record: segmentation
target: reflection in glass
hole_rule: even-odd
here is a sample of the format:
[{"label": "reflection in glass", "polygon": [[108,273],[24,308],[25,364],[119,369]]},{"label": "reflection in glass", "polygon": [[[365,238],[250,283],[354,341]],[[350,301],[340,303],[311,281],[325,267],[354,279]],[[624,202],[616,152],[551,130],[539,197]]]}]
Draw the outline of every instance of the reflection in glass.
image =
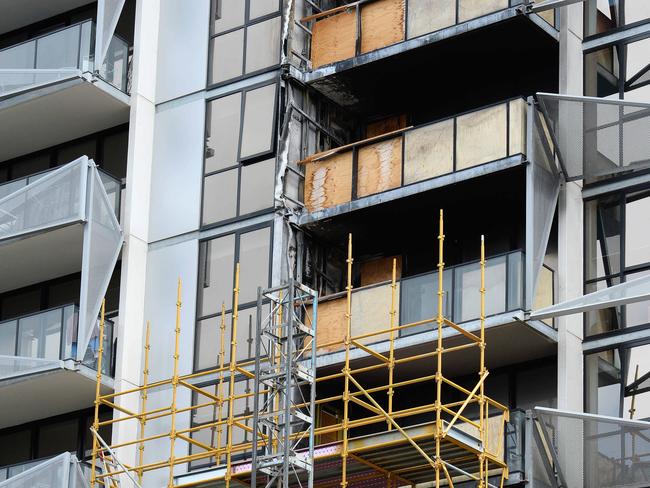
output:
[{"label": "reflection in glass", "polygon": [[[456,322],[462,322],[480,317],[480,263],[474,263],[455,268],[454,303],[454,318]],[[485,277],[486,299],[486,307],[485,311],[487,316],[506,311],[506,261],[505,256],[488,260],[486,264]]]},{"label": "reflection in glass", "polygon": [[231,166],[237,163],[237,153],[239,137],[241,102],[242,93],[236,93],[231,95],[216,99],[209,102],[207,108],[206,125],[205,172],[208,173]]},{"label": "reflection in glass", "polygon": [[257,288],[268,286],[270,243],[271,232],[269,226],[261,229],[246,233],[240,236],[240,247],[239,251],[240,267],[240,303],[245,303],[257,300]]},{"label": "reflection in glass", "polygon": [[273,192],[274,188],[275,164],[275,159],[273,158],[268,160],[253,164],[243,166],[241,170],[240,209],[239,214],[243,215],[271,207],[274,200]]},{"label": "reflection in glass", "polygon": [[237,197],[238,175],[238,168],[214,174],[206,177],[204,182],[203,207],[203,225],[235,217],[237,214]]},{"label": "reflection in glass", "polygon": [[281,23],[281,17],[278,16],[272,19],[252,25],[247,28],[246,57],[246,73],[251,73],[280,63],[280,45]]},{"label": "reflection in glass", "polygon": [[265,152],[270,151],[273,138],[273,127],[276,89],[276,85],[272,84],[246,92],[245,109],[243,124],[240,158],[245,158]]},{"label": "reflection in glass", "polygon": [[[211,59],[210,84],[218,83],[242,75],[244,50],[244,28],[218,36],[211,40]],[[259,49],[258,45],[255,49]]]},{"label": "reflection in glass", "polygon": [[232,298],[234,271],[234,257],[235,235],[232,234],[201,243],[200,254],[201,269],[199,271],[199,315],[203,316],[216,313],[221,310],[221,305],[225,302],[226,308],[230,309],[232,305]]},{"label": "reflection in glass", "polygon": [[650,226],[648,226],[650,214],[650,196],[646,196],[641,198],[628,199],[625,210],[625,267],[645,263],[650,263]]},{"label": "reflection in glass", "polygon": [[212,34],[217,34],[231,29],[243,25],[245,21],[245,10],[246,4],[245,0],[213,0],[211,6],[212,30]]}]

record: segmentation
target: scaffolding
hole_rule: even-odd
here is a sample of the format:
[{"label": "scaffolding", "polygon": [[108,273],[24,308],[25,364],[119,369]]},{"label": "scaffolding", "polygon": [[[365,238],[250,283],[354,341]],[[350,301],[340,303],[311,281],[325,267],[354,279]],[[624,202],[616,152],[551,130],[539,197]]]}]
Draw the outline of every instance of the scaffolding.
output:
[{"label": "scaffolding", "polygon": [[[253,487],[414,487],[423,483],[437,488],[468,483],[481,488],[502,486],[508,475],[504,441],[509,409],[486,395],[485,280],[485,242],[480,238],[480,329],[475,333],[447,319],[444,312],[444,223],[442,210],[439,217],[437,313],[426,320],[400,325],[397,318],[398,288],[396,264],[393,260],[389,302],[389,326],[355,335],[352,318],[353,267],[352,234],[348,241],[343,340],[323,342],[317,334],[317,293],[291,279],[285,286],[258,291],[255,360],[237,361],[239,269],[236,265],[229,357],[227,351],[226,313],[220,315],[216,368],[186,375],[179,374],[181,286],[178,282],[172,378],[150,382],[149,371],[150,332],[147,326],[142,386],[103,395],[97,390],[93,433],[106,425],[134,422],[135,438],[111,445],[103,444],[97,434],[93,445],[91,486],[117,486],[115,479],[130,480],[135,486],[146,485],[148,472],[167,470],[167,487],[216,486],[229,488],[234,482]],[[445,366],[445,358],[462,351],[476,359],[478,379],[467,388],[450,379],[453,369]],[[419,348],[398,348],[399,333],[415,327],[427,327],[437,332],[435,340],[419,344]],[[334,351],[342,355],[342,369],[316,376],[318,360]],[[205,460],[212,468],[200,481],[182,482],[189,463]],[[179,416],[199,412],[212,411],[207,423],[180,427]],[[146,446],[168,442],[169,455],[145,463]],[[171,402],[166,406],[151,409],[147,401],[150,392],[166,390]],[[133,464],[126,463],[119,453],[130,447],[139,449]],[[139,412],[124,407],[120,401],[134,395],[139,397]],[[180,389],[196,395],[190,405],[178,405]],[[99,408],[102,404],[114,410],[113,419],[100,421]],[[319,421],[318,413],[330,409],[338,413],[330,423]],[[166,419],[169,429],[150,431],[153,420]],[[254,411],[237,412],[237,404],[253,400]],[[253,391],[236,392],[242,381],[253,381]],[[100,469],[99,460],[108,458],[113,469]],[[188,453],[177,456],[177,446],[185,443]],[[197,439],[204,433],[211,441]],[[316,397],[316,385],[324,394]],[[388,343],[387,351],[376,346]],[[101,382],[101,367],[96,378]]]}]

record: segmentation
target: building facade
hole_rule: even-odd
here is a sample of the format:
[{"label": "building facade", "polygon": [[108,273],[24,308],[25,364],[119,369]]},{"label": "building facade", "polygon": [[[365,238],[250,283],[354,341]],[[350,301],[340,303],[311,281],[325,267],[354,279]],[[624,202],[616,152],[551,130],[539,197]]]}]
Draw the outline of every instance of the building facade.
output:
[{"label": "building facade", "polygon": [[[316,384],[308,415],[299,417],[310,433],[283,454],[308,475],[295,475],[314,486],[499,486],[570,486],[646,486],[648,395],[650,332],[650,7],[645,0],[358,0],[59,0],[48,2],[0,0],[0,441],[0,487],[16,486],[58,469],[53,487],[78,483],[109,484],[111,465],[122,483],[144,486],[228,486],[236,481],[267,486],[273,468],[254,464],[262,453],[260,386],[259,339],[260,315],[276,313],[273,298],[258,291],[296,282],[312,292],[298,321],[314,313],[314,350],[295,357],[306,369],[304,383],[284,384],[293,402]],[[445,424],[452,440],[439,452],[408,434],[433,426],[436,443]],[[451,352],[443,376],[434,359],[442,326]],[[109,461],[90,455],[101,448],[90,427],[115,448]],[[463,353],[462,337],[478,341],[481,357]],[[362,401],[349,384],[358,380],[374,393]],[[386,362],[388,375],[370,372],[372,359]],[[394,456],[381,457],[381,446],[394,446]],[[477,465],[464,459],[464,451],[478,455]],[[304,428],[291,424],[295,438]]]}]

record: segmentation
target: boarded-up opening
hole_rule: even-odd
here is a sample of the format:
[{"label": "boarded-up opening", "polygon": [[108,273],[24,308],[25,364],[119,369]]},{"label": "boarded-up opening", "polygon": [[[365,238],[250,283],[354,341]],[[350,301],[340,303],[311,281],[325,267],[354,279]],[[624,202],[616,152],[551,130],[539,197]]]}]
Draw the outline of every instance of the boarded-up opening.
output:
[{"label": "boarded-up opening", "polygon": [[322,161],[308,162],[305,169],[305,205],[310,213],[350,201],[352,196],[352,151],[347,151],[330,157]]},{"label": "boarded-up opening", "polygon": [[527,103],[522,99],[518,99],[509,102],[509,155],[518,154],[525,154],[526,150],[525,146],[526,142],[526,115]]},{"label": "boarded-up opening", "polygon": [[[323,428],[336,425],[340,423],[340,414],[327,407],[319,406],[317,409],[317,428]],[[325,444],[338,441],[341,437],[341,431],[318,435],[316,440],[316,444]]]},{"label": "boarded-up opening", "polygon": [[456,169],[460,170],[506,157],[507,153],[506,141],[507,137],[507,103],[494,106],[457,117],[457,154]]},{"label": "boarded-up opening", "polygon": [[479,17],[508,8],[509,4],[508,0],[458,0],[459,4],[458,8],[459,22],[464,22]]},{"label": "boarded-up opening", "polygon": [[398,130],[406,127],[406,114],[402,114],[384,118],[367,124],[366,131],[366,138],[374,137]]},{"label": "boarded-up opening", "polygon": [[360,282],[361,286],[366,286],[392,280],[392,275],[393,259],[396,259],[396,279],[401,279],[402,261],[402,256],[391,256],[389,257],[382,257],[369,260],[360,264]]},{"label": "boarded-up opening", "polygon": [[454,123],[452,118],[441,122],[420,127],[406,133],[405,142],[404,184],[409,184],[453,172],[454,142]]},{"label": "boarded-up opening", "polygon": [[358,152],[357,189],[357,196],[361,197],[377,193],[401,186],[402,158],[402,137],[400,136],[395,138],[368,145],[360,148]]},{"label": "boarded-up opening", "polygon": [[[375,286],[356,290],[352,295],[352,315],[351,322],[352,336],[358,336],[387,329],[390,327],[390,322],[391,300],[392,293],[390,284]],[[366,344],[371,344],[387,340],[391,337],[388,333],[374,335],[364,339],[360,339],[359,343]],[[395,313],[395,326],[399,325],[399,285],[398,283],[396,288]]]},{"label": "boarded-up opening", "polygon": [[[346,297],[318,302],[317,325],[317,347],[320,349],[323,345],[332,342],[342,341],[340,345],[333,345],[322,349],[325,351],[331,352],[343,349],[342,343],[345,337],[346,327]],[[311,315],[311,307],[308,307],[307,314]]]},{"label": "boarded-up opening", "polygon": [[405,8],[404,4],[405,0],[378,0],[361,6],[361,53],[366,53],[404,40],[405,33],[404,28],[404,16]]},{"label": "boarded-up opening", "polygon": [[409,0],[408,7],[408,18],[407,27],[408,31],[407,35],[409,39],[433,32],[455,24],[456,14],[456,0]]},{"label": "boarded-up opening", "polygon": [[354,8],[350,11],[346,11],[327,17],[318,20],[314,23],[312,31],[311,53],[312,67],[317,68],[324,65],[351,58],[355,56],[356,36],[356,14]]}]

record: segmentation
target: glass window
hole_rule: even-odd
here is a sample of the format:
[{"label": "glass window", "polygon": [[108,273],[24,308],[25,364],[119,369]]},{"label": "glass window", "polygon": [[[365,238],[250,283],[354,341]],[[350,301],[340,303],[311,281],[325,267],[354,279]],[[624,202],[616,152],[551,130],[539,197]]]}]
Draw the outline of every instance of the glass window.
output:
[{"label": "glass window", "polygon": [[[473,263],[468,265],[460,266],[454,269],[454,321],[461,322],[480,318],[480,302],[481,298],[480,291],[480,263]],[[506,260],[504,256],[487,260],[486,264],[485,275],[486,316],[492,315],[506,311]]]},{"label": "glass window", "polygon": [[264,287],[268,286],[270,249],[270,238],[271,236],[270,227],[260,229],[240,235],[240,247],[239,251],[240,269],[240,303],[252,302],[257,300],[257,289],[259,286]]},{"label": "glass window", "polygon": [[207,116],[205,162],[205,171],[208,173],[231,166],[237,162],[237,158],[239,138],[242,93],[236,93],[235,94],[213,100],[207,103]]},{"label": "glass window", "polygon": [[41,300],[41,290],[36,289],[34,290],[26,291],[8,295],[2,297],[2,318],[6,319],[26,314],[32,312],[40,310]]},{"label": "glass window", "polygon": [[273,126],[276,88],[275,84],[251,90],[246,94],[243,127],[242,131],[240,157],[244,158],[270,151],[273,138]]},{"label": "glass window", "polygon": [[128,151],[128,129],[120,132],[107,135],[104,139],[102,144],[103,152],[100,163],[103,169],[112,175],[118,178],[126,178],[126,166]]},{"label": "glass window", "polygon": [[650,416],[650,344],[645,344],[632,347],[622,347],[591,354],[585,356],[585,384],[586,412],[638,420],[647,420]]},{"label": "glass window", "polygon": [[79,420],[75,418],[67,421],[54,423],[44,426],[39,429],[38,444],[38,452],[37,457],[45,457],[55,455],[65,451],[76,453],[78,445],[78,434]]},{"label": "glass window", "polygon": [[245,215],[272,207],[275,181],[275,158],[259,160],[264,155],[273,151],[276,94],[277,83],[255,87],[210,101],[207,106],[207,116],[203,201],[203,226]]},{"label": "glass window", "polygon": [[57,162],[60,165],[66,164],[77,159],[82,156],[86,156],[90,159],[96,159],[96,147],[97,141],[94,137],[89,139],[83,140],[63,147],[58,151]]},{"label": "glass window", "polygon": [[16,344],[17,323],[14,319],[10,321],[0,322],[0,355],[13,356],[16,352]]},{"label": "glass window", "polygon": [[588,0],[585,3],[585,35],[589,36],[603,33],[635,23],[645,21],[650,18],[650,4],[645,0]]},{"label": "glass window", "polygon": [[19,319],[18,335],[19,333],[17,356],[50,359],[60,359],[60,353],[61,332],[62,326],[61,319],[62,319],[60,308],[52,311],[30,315]]},{"label": "glass window", "polygon": [[211,0],[212,20],[210,46],[210,64],[208,84],[212,85],[253,73],[278,65],[280,61],[281,31],[280,2],[276,0]]},{"label": "glass window", "polygon": [[79,53],[80,25],[64,29],[46,36],[37,39],[36,44],[36,69],[78,68],[78,57]]},{"label": "glass window", "polygon": [[[400,318],[401,326],[437,317],[438,308],[437,302],[438,284],[438,272],[402,279],[400,286]],[[448,271],[443,274],[443,288],[444,292],[443,303],[443,315],[450,319],[451,305],[452,272]],[[433,321],[432,323],[411,327],[401,330],[401,335],[406,336],[435,329],[436,325]]]},{"label": "glass window", "polygon": [[207,176],[204,181],[203,198],[203,223],[206,224],[232,218],[237,215],[237,197],[238,175],[238,168]]},{"label": "glass window", "polygon": [[23,430],[11,433],[0,434],[0,466],[4,466],[18,463],[26,461],[31,458],[31,430]]},{"label": "glass window", "polygon": [[201,243],[200,270],[199,274],[200,298],[199,310],[201,316],[217,313],[221,308],[222,303],[225,303],[227,309],[231,309],[234,277],[235,234],[222,237]]},{"label": "glass window", "polygon": [[632,266],[645,263],[650,263],[650,228],[649,224],[650,210],[650,195],[640,198],[630,199],[626,202],[625,213],[625,266]]},{"label": "glass window", "polygon": [[31,175],[48,169],[50,165],[50,155],[47,153],[42,153],[37,155],[28,157],[12,165],[12,169],[11,178],[14,179]]}]

